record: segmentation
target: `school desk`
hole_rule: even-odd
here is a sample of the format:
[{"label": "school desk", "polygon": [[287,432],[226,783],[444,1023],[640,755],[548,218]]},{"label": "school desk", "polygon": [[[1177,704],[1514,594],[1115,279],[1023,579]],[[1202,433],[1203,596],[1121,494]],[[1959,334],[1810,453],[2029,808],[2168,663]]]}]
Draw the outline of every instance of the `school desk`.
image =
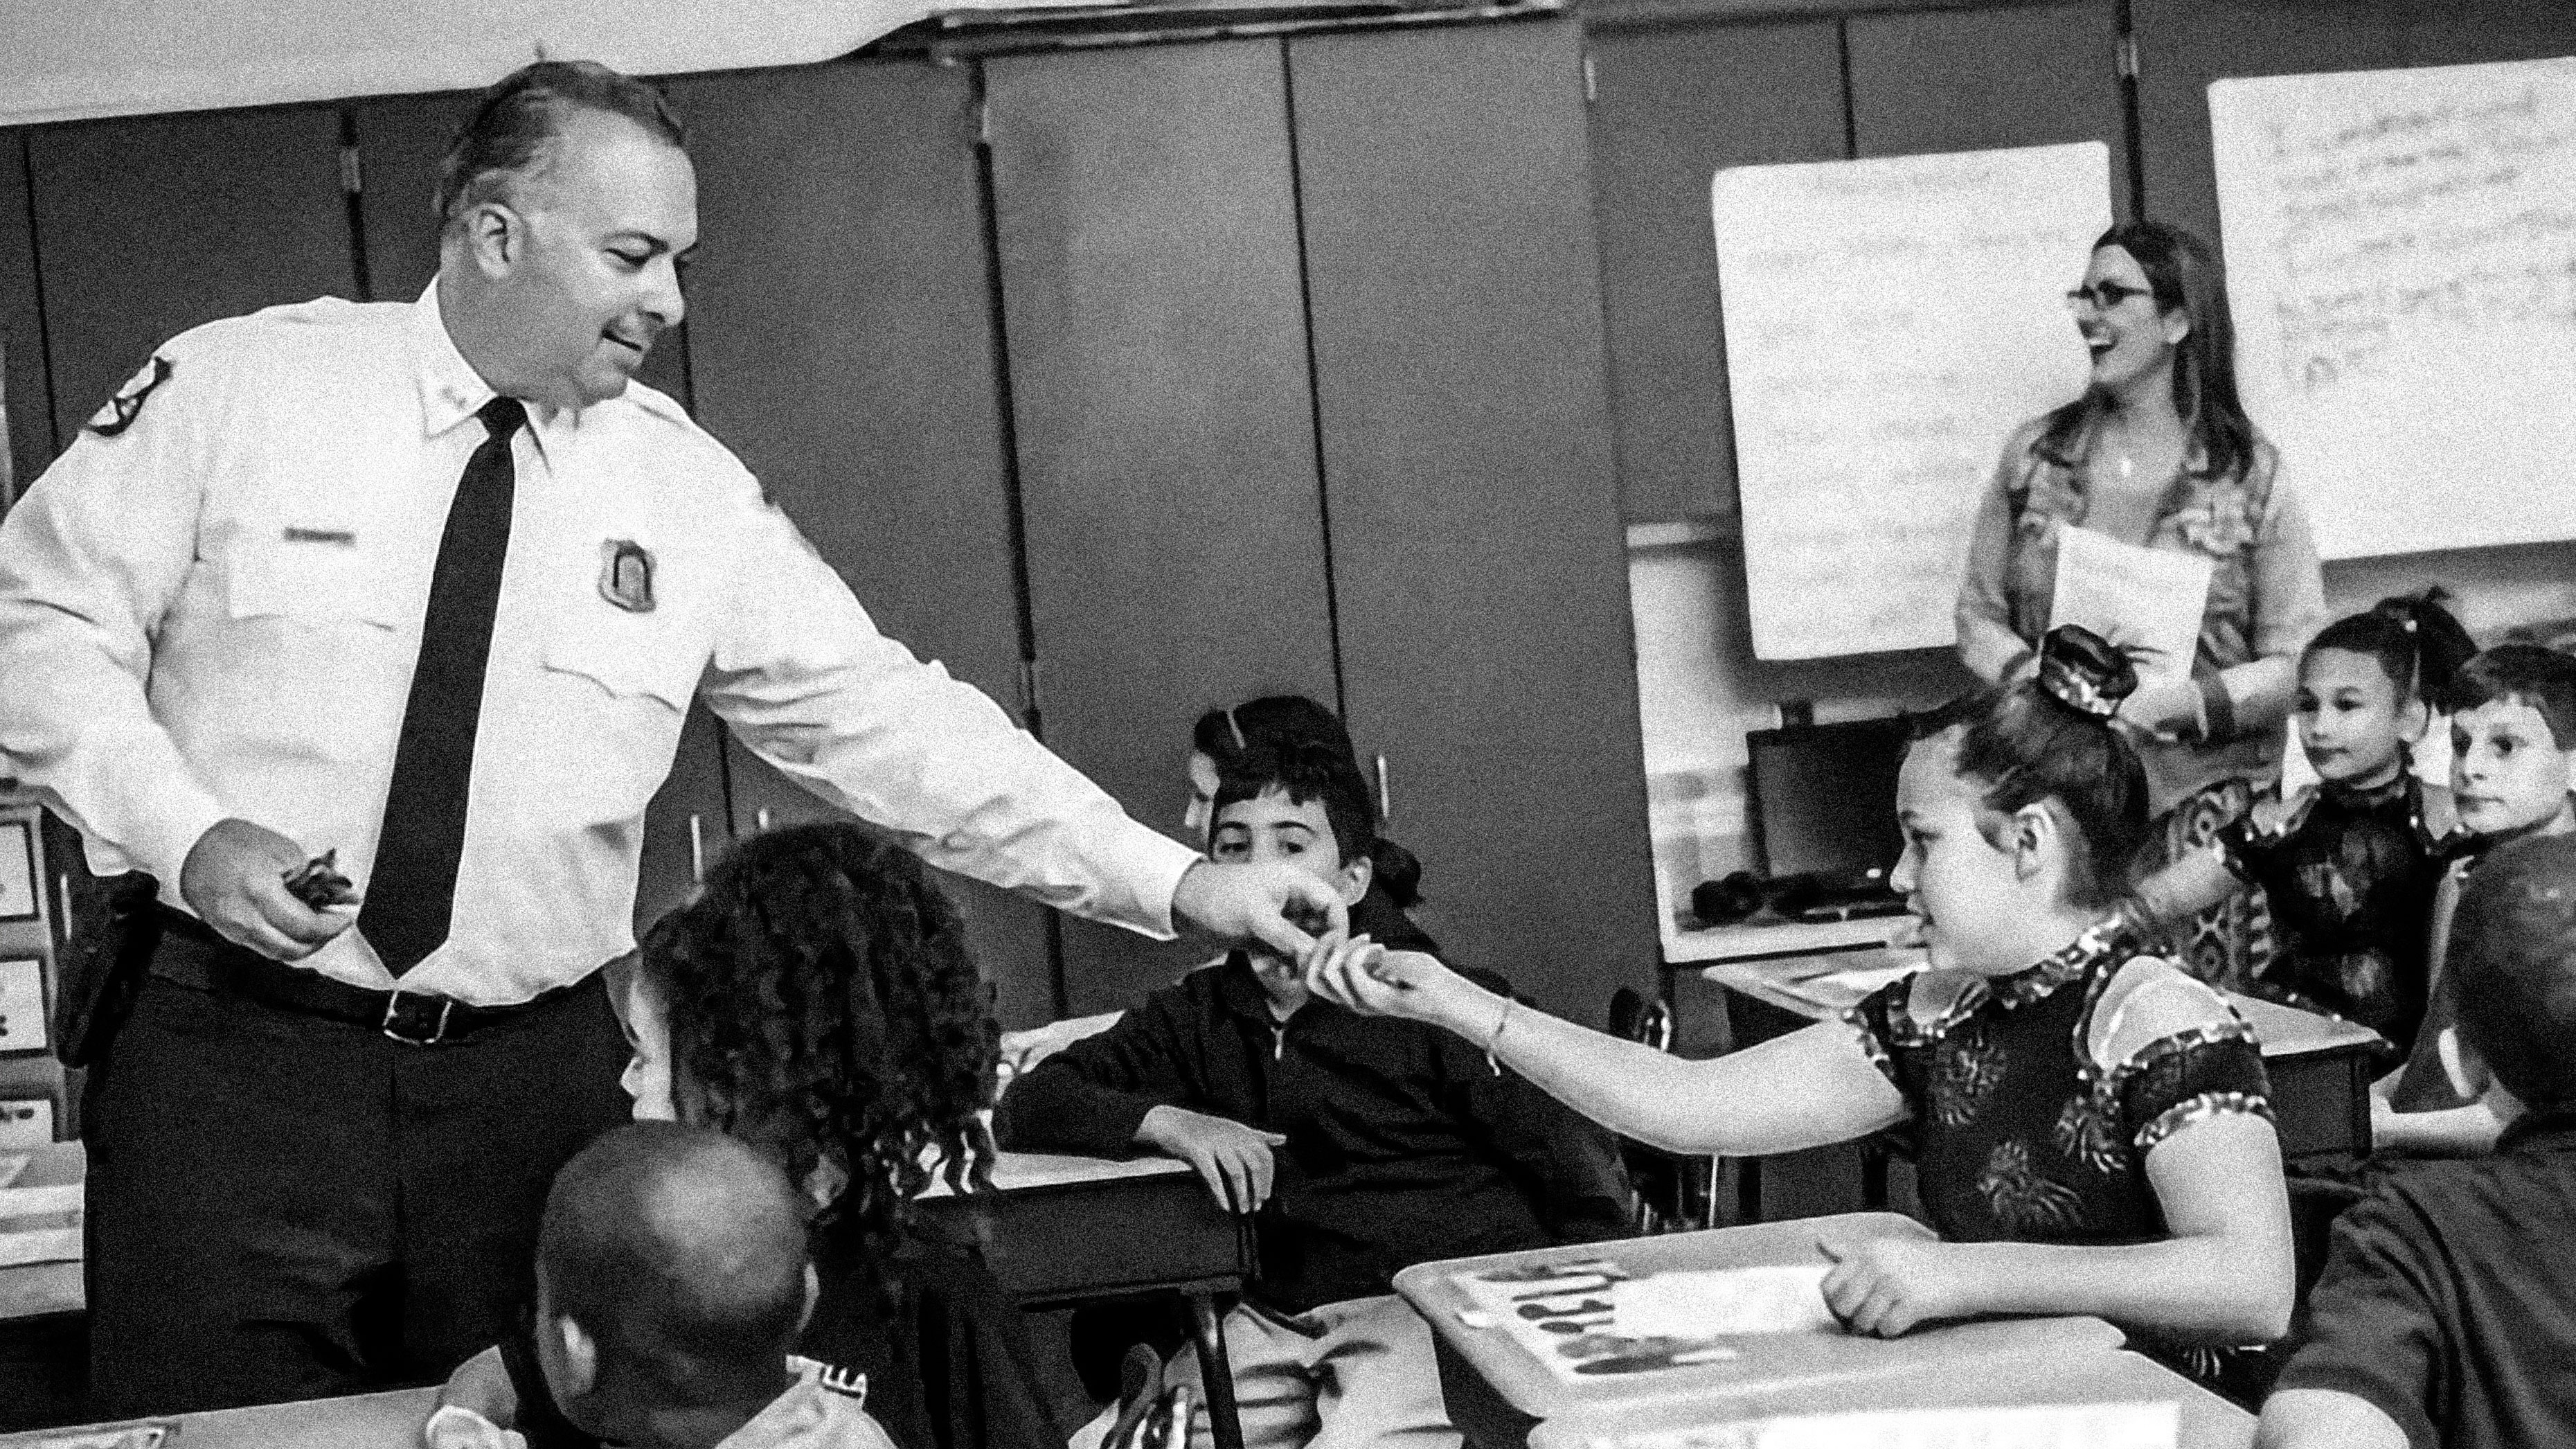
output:
[{"label": "school desk", "polygon": [[1943,1325],[1891,1340],[1830,1333],[1747,1334],[1728,1340],[1734,1356],[1640,1372],[1576,1378],[1562,1377],[1479,1310],[1457,1276],[1607,1258],[1633,1278],[1664,1271],[1824,1264],[1818,1241],[1850,1242],[1892,1236],[1931,1238],[1923,1225],[1891,1213],[1858,1213],[1602,1243],[1580,1244],[1414,1265],[1395,1276],[1395,1288],[1432,1327],[1443,1395],[1453,1423],[1477,1449],[1523,1449],[1536,1425],[1556,1418],[1677,1401],[1722,1400],[1800,1392],[1841,1392],[1846,1385],[1943,1366],[1964,1367],[2040,1354],[2109,1353],[2124,1340],[2118,1328],[2092,1317],[1999,1320]]},{"label": "school desk", "polygon": [[419,1431],[436,1404],[435,1388],[415,1388],[388,1392],[258,1406],[137,1421],[141,1423],[176,1423],[179,1429],[171,1449],[412,1449],[419,1444]]},{"label": "school desk", "polygon": [[1022,1307],[1038,1308],[1153,1292],[1174,1292],[1185,1300],[1208,1394],[1211,1430],[1217,1449],[1241,1449],[1240,1429],[1220,1323],[1226,1300],[1239,1296],[1255,1268],[1250,1222],[1218,1208],[1194,1171],[1178,1160],[1156,1156],[1117,1160],[1004,1151],[995,1165],[993,1193],[962,1201],[940,1185],[923,1202],[925,1212],[979,1214],[987,1265]]},{"label": "school desk", "polygon": [[1829,1393],[1800,1388],[1570,1416],[1543,1424],[1530,1434],[1530,1449],[1646,1449],[1674,1430],[1784,1416],[1849,1411],[2171,1402],[2178,1409],[2177,1449],[2248,1449],[2256,1429],[2254,1416],[2165,1367],[2132,1352],[2093,1350],[1994,1360],[1969,1369],[1953,1364],[1927,1365],[1872,1379],[1835,1385]]}]

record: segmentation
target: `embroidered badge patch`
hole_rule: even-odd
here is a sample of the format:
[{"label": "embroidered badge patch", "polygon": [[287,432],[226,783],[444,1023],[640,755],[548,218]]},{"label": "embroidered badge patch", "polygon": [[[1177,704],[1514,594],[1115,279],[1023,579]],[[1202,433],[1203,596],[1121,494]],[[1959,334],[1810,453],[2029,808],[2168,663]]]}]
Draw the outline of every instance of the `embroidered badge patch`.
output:
[{"label": "embroidered badge patch", "polygon": [[172,374],[173,366],[167,359],[156,355],[141,369],[97,412],[86,421],[86,430],[101,436],[116,436],[129,428],[139,413],[146,398]]},{"label": "embroidered badge patch", "polygon": [[655,606],[653,582],[654,560],[650,551],[632,540],[607,540],[601,545],[602,561],[599,588],[602,597],[620,609],[633,613],[651,612]]}]

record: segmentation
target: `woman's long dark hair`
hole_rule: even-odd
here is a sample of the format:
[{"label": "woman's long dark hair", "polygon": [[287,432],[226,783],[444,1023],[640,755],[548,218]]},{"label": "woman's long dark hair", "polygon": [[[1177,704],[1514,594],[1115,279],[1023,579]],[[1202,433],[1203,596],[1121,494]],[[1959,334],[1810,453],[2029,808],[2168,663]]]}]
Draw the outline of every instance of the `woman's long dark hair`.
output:
[{"label": "woman's long dark hair", "polygon": [[[2172,373],[2173,403],[2215,477],[2239,477],[2253,460],[2257,434],[2241,403],[2233,361],[2233,327],[2218,258],[2211,246],[2189,230],[2166,222],[2142,219],[2113,225],[2094,243],[2094,252],[2117,246],[2135,259],[2148,281],[2159,313],[2181,308],[2190,320],[2190,331],[2177,346]],[[2100,401],[2089,393],[2051,413],[2042,435],[2043,444],[2058,451],[2068,447]]]},{"label": "woman's long dark hair", "polygon": [[700,898],[658,921],[640,952],[640,969],[668,1005],[675,1094],[692,1117],[773,1153],[800,1184],[827,1163],[845,1177],[845,1187],[815,1215],[819,1239],[858,1247],[869,1264],[882,1264],[907,1203],[932,1181],[931,1156],[953,1189],[988,1175],[994,1145],[978,1114],[991,1105],[999,1036],[956,909],[913,855],[851,823],[794,826],[747,839],[718,864]]}]

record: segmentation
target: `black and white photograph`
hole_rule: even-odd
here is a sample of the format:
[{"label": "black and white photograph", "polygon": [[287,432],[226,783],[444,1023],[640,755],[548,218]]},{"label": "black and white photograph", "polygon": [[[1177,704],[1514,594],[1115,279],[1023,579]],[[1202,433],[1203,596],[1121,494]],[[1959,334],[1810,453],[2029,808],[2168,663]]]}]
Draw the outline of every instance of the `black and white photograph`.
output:
[{"label": "black and white photograph", "polygon": [[2576,1442],[2576,4],[2576,0],[608,0],[582,4],[100,0],[0,5],[0,1449],[2532,1449]]}]

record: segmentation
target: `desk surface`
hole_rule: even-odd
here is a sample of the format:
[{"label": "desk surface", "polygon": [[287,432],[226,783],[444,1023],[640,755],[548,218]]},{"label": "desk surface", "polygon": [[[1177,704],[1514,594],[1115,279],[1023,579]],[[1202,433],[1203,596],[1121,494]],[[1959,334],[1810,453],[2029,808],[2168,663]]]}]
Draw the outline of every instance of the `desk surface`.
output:
[{"label": "desk surface", "polygon": [[1835,1385],[1829,1397],[1808,1389],[1758,1392],[1721,1400],[1659,1404],[1645,1409],[1588,1413],[1551,1421],[1531,1433],[1531,1449],[1618,1449],[1640,1437],[1705,1425],[1793,1415],[1892,1409],[2171,1402],[2179,1409],[2178,1449],[2248,1449],[2255,1431],[2254,1416],[2154,1362],[2132,1353],[2089,1351],[1993,1360],[1966,1372],[1957,1364],[1924,1366],[1860,1382]]},{"label": "desk surface", "polygon": [[1394,1278],[1397,1291],[1429,1322],[1435,1333],[1514,1409],[1540,1419],[1613,1406],[1774,1393],[1924,1370],[1929,1367],[2054,1352],[2109,1351],[2124,1341],[2118,1328],[2090,1317],[1993,1321],[1945,1325],[1891,1340],[1822,1332],[1739,1335],[1728,1339],[1739,1357],[1582,1381],[1560,1377],[1498,1327],[1470,1327],[1473,1302],[1453,1280],[1455,1274],[1606,1257],[1634,1276],[1673,1270],[1823,1264],[1818,1239],[1849,1241],[1888,1236],[1931,1237],[1929,1228],[1892,1213],[1860,1213],[1428,1263],[1405,1269]]},{"label": "desk surface", "polygon": [[1753,960],[1876,948],[1910,937],[1917,923],[1907,912],[1893,915],[1814,923],[1775,919],[1708,927],[1668,924],[1662,943],[1664,964],[1675,967],[1718,961]]},{"label": "desk surface", "polygon": [[[1892,949],[1863,957],[1798,960],[1719,961],[1699,968],[1700,977],[1814,1021],[1839,1015],[1868,990],[1901,973],[1900,966],[1920,967],[1920,954]],[[2368,1046],[2382,1041],[2374,1031],[2353,1023],[2234,993],[2225,993],[2227,1000],[2253,1027],[2266,1059],[2281,1059]]]},{"label": "desk surface", "polygon": [[[411,1449],[419,1443],[419,1432],[436,1403],[436,1389],[417,1388],[372,1394],[259,1406],[123,1423],[175,1423],[178,1427],[173,1449]],[[79,1431],[68,1427],[0,1437],[0,1449]]]}]

